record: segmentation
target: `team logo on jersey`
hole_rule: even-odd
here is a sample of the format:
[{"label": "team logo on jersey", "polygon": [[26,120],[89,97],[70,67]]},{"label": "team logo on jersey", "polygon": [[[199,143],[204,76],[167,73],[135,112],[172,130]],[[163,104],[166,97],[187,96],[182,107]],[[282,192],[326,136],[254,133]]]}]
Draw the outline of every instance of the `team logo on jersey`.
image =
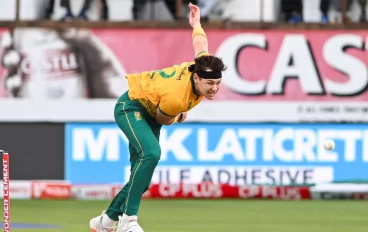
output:
[{"label": "team logo on jersey", "polygon": [[134,112],[134,114],[136,121],[142,120],[140,112]]},{"label": "team logo on jersey", "polygon": [[187,108],[188,109],[190,109],[191,108],[193,103],[191,102],[189,102],[189,104]]}]

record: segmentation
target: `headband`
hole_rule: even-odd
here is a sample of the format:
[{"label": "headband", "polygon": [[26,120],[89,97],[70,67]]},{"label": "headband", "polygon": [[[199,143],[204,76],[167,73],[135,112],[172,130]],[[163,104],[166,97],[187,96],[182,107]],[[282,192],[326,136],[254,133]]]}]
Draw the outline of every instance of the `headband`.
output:
[{"label": "headband", "polygon": [[196,71],[198,72],[194,72],[201,78],[206,79],[218,79],[222,78],[222,72],[220,71]]}]

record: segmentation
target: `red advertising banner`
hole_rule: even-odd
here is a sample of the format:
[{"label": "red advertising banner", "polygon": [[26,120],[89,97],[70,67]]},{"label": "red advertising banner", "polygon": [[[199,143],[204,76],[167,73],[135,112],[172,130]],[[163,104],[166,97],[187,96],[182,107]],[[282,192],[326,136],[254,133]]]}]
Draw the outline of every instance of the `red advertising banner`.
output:
[{"label": "red advertising banner", "polygon": [[[79,97],[104,98],[116,97],[127,88],[124,80],[120,86],[113,88],[115,82],[122,79],[126,73],[157,69],[193,60],[194,54],[192,48],[191,31],[180,29],[88,29],[58,31],[36,28],[30,29],[16,29],[13,36],[7,36],[7,30],[1,29],[2,39],[1,57],[3,65],[0,69],[1,82],[0,93],[2,97],[13,95],[20,97],[74,98]],[[216,100],[281,101],[366,101],[368,97],[367,91],[368,81],[367,63],[368,59],[366,47],[367,31],[271,31],[249,30],[214,30],[206,29],[209,41],[210,53],[222,57],[228,67],[223,79],[224,83]]]},{"label": "red advertising banner", "polygon": [[33,182],[32,183],[32,198],[37,199],[69,199],[71,196],[71,185],[68,183],[62,181],[48,182],[39,181],[35,181]]},{"label": "red advertising banner", "polygon": [[[343,184],[336,184],[330,183],[313,186],[293,186],[239,185],[216,184],[209,182],[203,182],[198,184],[151,184],[149,190],[144,193],[143,198],[181,198],[218,199],[222,198],[255,199],[297,200],[331,200],[336,199],[359,200],[368,200],[368,184]],[[86,185],[76,184],[72,184],[66,181],[44,181],[40,180],[28,181],[22,181],[14,180],[11,185],[13,186],[10,190],[10,195],[11,199],[66,199],[89,200],[112,200],[118,193],[123,188],[123,184],[92,184]]]},{"label": "red advertising banner", "polygon": [[[367,31],[321,30],[296,31],[284,30],[230,30],[206,29],[209,42],[209,52],[222,58],[228,67],[223,76],[223,82],[214,102],[205,99],[201,105],[192,110],[188,121],[201,122],[299,122],[311,121],[324,122],[349,121],[360,122],[368,120],[368,96],[367,92],[368,78]],[[120,95],[128,89],[125,74],[159,69],[194,60],[194,52],[192,48],[191,29],[73,29],[58,30],[35,28],[17,28],[12,34],[6,29],[0,29],[1,40],[0,55],[0,107],[8,109],[0,117],[4,121],[25,121],[29,120],[58,121],[114,121],[109,110]],[[52,101],[36,102],[32,100],[55,100],[60,100],[56,106]],[[75,99],[99,99],[99,101],[72,101]],[[43,113],[43,108],[49,108],[48,114]],[[26,110],[27,114],[21,113],[18,109]],[[11,97],[12,101],[2,101]]]},{"label": "red advertising banner", "polygon": [[223,184],[219,185],[211,183],[202,183],[200,184],[154,184],[150,186],[149,193],[147,193],[148,198],[236,198],[259,199],[274,199],[291,200],[310,199],[311,197],[309,187],[267,186],[239,186],[225,185]]}]

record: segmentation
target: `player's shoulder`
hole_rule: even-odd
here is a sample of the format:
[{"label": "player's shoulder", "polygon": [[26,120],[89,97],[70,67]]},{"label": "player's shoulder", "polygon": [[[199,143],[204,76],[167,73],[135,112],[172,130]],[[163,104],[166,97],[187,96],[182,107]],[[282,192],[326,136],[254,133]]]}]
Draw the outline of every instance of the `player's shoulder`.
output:
[{"label": "player's shoulder", "polygon": [[208,51],[204,50],[202,51],[201,51],[196,55],[196,59],[197,58],[204,56],[211,56],[211,55]]},{"label": "player's shoulder", "polygon": [[179,72],[177,77],[176,79],[182,86],[182,82],[190,79],[190,76],[193,74],[189,71],[189,67],[195,63],[193,62],[183,62],[180,66]]},{"label": "player's shoulder", "polygon": [[181,68],[187,68],[191,65],[194,64],[194,61],[185,61],[187,62],[183,62],[178,66]]},{"label": "player's shoulder", "polygon": [[154,72],[161,71],[163,71],[172,70],[174,74],[175,72],[176,74],[178,73],[182,70],[187,68],[188,67],[193,63],[191,62],[181,62],[183,63],[172,65],[173,66],[168,66],[164,68],[163,68],[160,70],[154,70]]}]

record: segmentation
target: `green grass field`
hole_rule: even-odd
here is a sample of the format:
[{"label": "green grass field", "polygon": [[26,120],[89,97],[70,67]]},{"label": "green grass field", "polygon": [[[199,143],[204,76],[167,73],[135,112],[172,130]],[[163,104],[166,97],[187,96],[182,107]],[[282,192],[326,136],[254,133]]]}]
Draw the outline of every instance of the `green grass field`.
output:
[{"label": "green grass field", "polygon": [[[145,200],[142,203],[139,217],[139,221],[146,232],[236,232],[240,231],[249,232],[339,232],[368,232],[368,201],[294,201],[252,200]],[[99,214],[108,206],[109,201],[57,201],[33,200],[29,201],[19,200],[11,200],[11,215],[12,223],[39,223],[61,225],[63,229],[12,229],[11,231],[23,232],[28,231],[61,231],[76,232],[89,231],[89,219]]]}]

